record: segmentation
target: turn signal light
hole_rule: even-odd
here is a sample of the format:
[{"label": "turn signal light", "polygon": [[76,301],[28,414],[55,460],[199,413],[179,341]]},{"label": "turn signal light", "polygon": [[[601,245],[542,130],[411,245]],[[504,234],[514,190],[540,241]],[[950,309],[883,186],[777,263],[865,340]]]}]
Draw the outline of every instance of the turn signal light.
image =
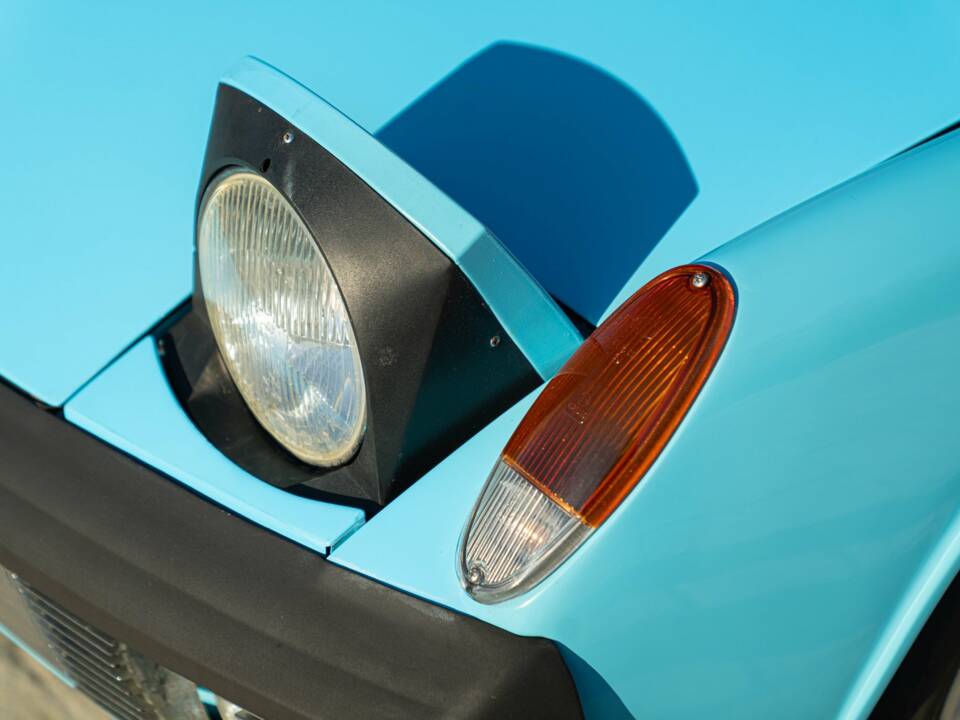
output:
[{"label": "turn signal light", "polygon": [[462,585],[480,602],[495,602],[520,594],[541,581],[572,553],[613,512],[647,472],[684,417],[716,363],[732,327],[736,303],[735,292],[725,274],[707,265],[686,265],[668,271],[645,285],[593,332],[544,389],[506,445],[477,502],[461,538],[459,569]]}]

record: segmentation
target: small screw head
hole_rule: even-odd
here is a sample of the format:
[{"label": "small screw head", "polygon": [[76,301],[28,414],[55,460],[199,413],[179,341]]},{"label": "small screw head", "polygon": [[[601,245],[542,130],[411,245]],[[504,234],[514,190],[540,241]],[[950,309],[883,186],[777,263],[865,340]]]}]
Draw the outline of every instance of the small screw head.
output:
[{"label": "small screw head", "polygon": [[495,335],[489,339],[489,344],[491,348],[495,348],[499,346],[501,342],[501,339],[499,335]]},{"label": "small screw head", "polygon": [[283,134],[282,139],[283,143],[288,144],[292,143],[295,137],[294,133],[288,130]]},{"label": "small screw head", "polygon": [[697,272],[692,275],[690,282],[692,287],[699,289],[706,287],[709,283],[710,279],[708,274],[704,272]]},{"label": "small screw head", "polygon": [[469,586],[476,586],[482,584],[484,580],[484,573],[482,567],[475,564],[469,568],[465,579]]}]

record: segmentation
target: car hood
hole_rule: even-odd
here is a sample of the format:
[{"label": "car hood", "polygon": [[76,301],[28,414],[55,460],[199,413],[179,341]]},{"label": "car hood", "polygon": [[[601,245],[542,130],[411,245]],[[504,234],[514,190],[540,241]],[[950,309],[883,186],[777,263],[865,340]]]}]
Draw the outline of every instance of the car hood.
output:
[{"label": "car hood", "polygon": [[[960,97],[945,90],[960,71],[956,39],[960,7],[934,2],[879,8],[867,4],[815,9],[759,3],[558,3],[545,10],[502,1],[460,6],[426,3],[168,3],[152,10],[125,4],[104,9],[8,2],[0,28],[3,160],[0,188],[4,239],[0,275],[0,375],[47,404],[59,405],[191,293],[192,233],[197,184],[217,80],[239,57],[254,53],[306,84],[388,145],[494,230],[553,294],[593,323],[661,268],[697,257],[731,237],[888,157],[960,117]],[[600,75],[619,87],[604,91]]]}]

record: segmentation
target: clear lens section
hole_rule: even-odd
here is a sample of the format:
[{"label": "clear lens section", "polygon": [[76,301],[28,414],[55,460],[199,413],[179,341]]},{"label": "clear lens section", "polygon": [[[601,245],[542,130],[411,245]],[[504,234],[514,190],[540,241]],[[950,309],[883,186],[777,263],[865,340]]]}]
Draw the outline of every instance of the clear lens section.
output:
[{"label": "clear lens section", "polygon": [[321,466],[333,466],[349,460],[359,445],[365,428],[365,388],[357,345],[341,294],[316,242],[294,209],[270,183],[252,172],[233,168],[216,177],[203,201],[198,226],[198,259],[205,303],[215,336],[230,373],[251,410],[266,430],[302,461]]},{"label": "clear lens section", "polygon": [[481,495],[461,540],[460,574],[465,587],[478,601],[495,602],[526,591],[555,569],[590,533],[607,519],[637,485],[668,442],[712,371],[732,327],[737,296],[727,275],[708,265],[686,265],[667,271],[643,287],[593,332],[539,395],[508,442]]},{"label": "clear lens section", "polygon": [[528,589],[548,574],[589,535],[591,529],[530,483],[512,467],[501,459],[494,468],[461,539],[460,556],[461,560],[460,575],[465,588],[480,602],[495,602]]}]

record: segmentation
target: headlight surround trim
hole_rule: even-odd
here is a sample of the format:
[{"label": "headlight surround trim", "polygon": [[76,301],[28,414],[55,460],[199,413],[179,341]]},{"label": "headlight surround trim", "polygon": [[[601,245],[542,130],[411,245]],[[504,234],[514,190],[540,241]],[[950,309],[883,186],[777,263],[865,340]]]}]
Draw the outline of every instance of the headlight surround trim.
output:
[{"label": "headlight surround trim", "polygon": [[[213,178],[232,165],[260,174],[280,191],[316,238],[338,284],[356,334],[367,392],[366,433],[354,457],[338,467],[323,468],[303,462],[277,442],[252,415],[223,361],[206,312],[202,281],[195,257],[193,302],[158,332],[161,357],[167,376],[180,404],[206,438],[237,465],[261,480],[309,498],[359,507],[373,514],[473,434],[538,386],[541,377],[468,276],[399,208],[321,142],[338,128],[317,125],[301,113],[282,114],[273,108],[273,94],[262,100],[226,82],[219,87],[197,194],[195,221],[199,218],[200,204]],[[367,150],[384,155],[389,152],[367,136]],[[289,131],[293,142],[283,142]]]}]

